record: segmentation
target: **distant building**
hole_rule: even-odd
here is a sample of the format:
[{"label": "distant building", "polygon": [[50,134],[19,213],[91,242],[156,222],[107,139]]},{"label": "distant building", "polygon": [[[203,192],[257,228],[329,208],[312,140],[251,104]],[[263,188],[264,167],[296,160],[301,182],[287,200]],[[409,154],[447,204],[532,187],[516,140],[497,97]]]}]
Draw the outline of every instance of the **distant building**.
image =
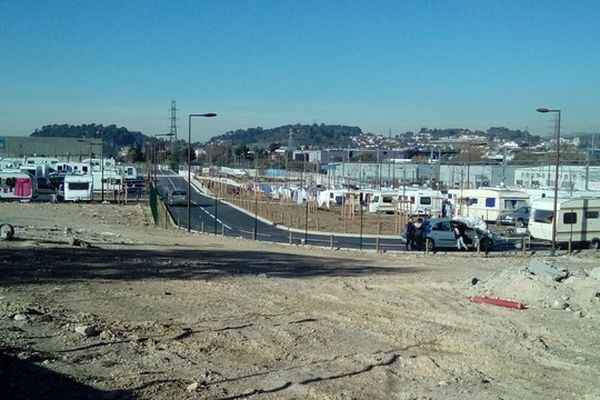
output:
[{"label": "distant building", "polygon": [[102,140],[89,138],[44,137],[16,136],[4,136],[0,138],[0,158],[21,158],[29,156],[36,156],[55,157],[65,161],[78,161],[84,158],[88,158],[92,154],[97,158],[101,153]]}]

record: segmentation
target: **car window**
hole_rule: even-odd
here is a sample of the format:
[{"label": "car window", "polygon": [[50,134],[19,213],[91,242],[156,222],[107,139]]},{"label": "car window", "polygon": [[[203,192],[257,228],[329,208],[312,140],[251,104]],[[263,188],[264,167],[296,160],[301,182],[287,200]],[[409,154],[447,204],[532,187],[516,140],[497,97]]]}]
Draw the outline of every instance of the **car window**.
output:
[{"label": "car window", "polygon": [[442,225],[442,229],[440,230],[448,231],[452,231],[453,229],[451,224],[449,223],[451,222],[444,222],[440,225]]}]

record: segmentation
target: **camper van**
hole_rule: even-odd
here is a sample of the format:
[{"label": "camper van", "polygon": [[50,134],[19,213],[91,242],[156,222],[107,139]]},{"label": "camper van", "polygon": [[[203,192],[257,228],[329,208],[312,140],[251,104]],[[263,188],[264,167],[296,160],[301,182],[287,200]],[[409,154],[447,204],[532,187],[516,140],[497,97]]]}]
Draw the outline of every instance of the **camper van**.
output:
[{"label": "camper van", "polygon": [[[588,245],[592,248],[597,249],[600,247],[600,198],[588,197],[580,197],[576,198],[558,198],[557,202],[556,241],[560,244],[568,243],[570,241],[575,244]],[[552,224],[554,205],[554,198],[547,198],[536,200],[532,203],[532,209],[528,226],[531,237],[539,240],[552,241]]]},{"label": "camper van", "polygon": [[91,201],[93,198],[93,179],[91,175],[87,174],[71,174],[64,177],[64,201]]},{"label": "camper van", "polygon": [[18,169],[13,171],[4,171],[0,172],[0,199],[5,200],[30,200],[37,195],[36,184],[35,180],[29,174],[21,172]]},{"label": "camper van", "polygon": [[398,209],[398,191],[375,191],[368,194],[369,204],[368,208],[369,212],[374,213],[378,212],[387,213],[395,213]]},{"label": "camper van", "polygon": [[512,190],[501,188],[488,188],[484,189],[453,189],[448,192],[452,195],[452,201],[454,209],[457,215],[473,217],[478,217],[488,222],[496,222],[499,218],[501,214],[515,210],[520,207],[529,205],[529,194],[522,191]]},{"label": "camper van", "polygon": [[441,208],[444,197],[441,192],[442,191],[432,189],[413,187],[399,188],[398,195],[398,208],[402,214],[407,214],[425,216],[436,216],[441,213]]}]

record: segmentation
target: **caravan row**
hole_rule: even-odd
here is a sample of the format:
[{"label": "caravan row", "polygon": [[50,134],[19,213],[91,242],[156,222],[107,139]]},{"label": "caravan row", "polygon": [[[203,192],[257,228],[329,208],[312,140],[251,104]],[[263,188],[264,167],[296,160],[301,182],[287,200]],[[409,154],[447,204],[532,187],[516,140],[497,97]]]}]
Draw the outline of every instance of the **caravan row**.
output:
[{"label": "caravan row", "polygon": [[374,213],[392,213],[399,212],[403,214],[420,215],[425,216],[436,215],[440,213],[444,197],[440,191],[429,189],[409,187],[398,190],[383,190],[379,191],[375,190],[350,190],[346,189],[328,190],[321,191],[318,196],[318,203],[320,207],[325,207],[330,208],[334,206],[341,206],[348,197],[360,198],[362,203],[366,206],[368,211]]}]

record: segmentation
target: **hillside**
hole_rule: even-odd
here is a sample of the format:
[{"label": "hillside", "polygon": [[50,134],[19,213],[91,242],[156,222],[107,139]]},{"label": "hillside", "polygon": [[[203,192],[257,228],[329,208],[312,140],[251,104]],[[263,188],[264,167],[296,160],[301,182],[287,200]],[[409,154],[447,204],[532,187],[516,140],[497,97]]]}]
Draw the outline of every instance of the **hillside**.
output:
[{"label": "hillside", "polygon": [[291,146],[294,148],[302,145],[308,147],[344,147],[352,145],[352,137],[356,137],[363,134],[362,130],[358,127],[353,127],[341,125],[331,125],[319,124],[305,125],[298,124],[294,125],[286,125],[269,129],[264,129],[260,127],[230,131],[222,135],[216,136],[210,139],[207,143],[212,144],[222,142],[227,142],[233,146],[246,145],[250,146],[267,147],[271,144],[275,143],[284,146],[288,145],[291,131]]}]

